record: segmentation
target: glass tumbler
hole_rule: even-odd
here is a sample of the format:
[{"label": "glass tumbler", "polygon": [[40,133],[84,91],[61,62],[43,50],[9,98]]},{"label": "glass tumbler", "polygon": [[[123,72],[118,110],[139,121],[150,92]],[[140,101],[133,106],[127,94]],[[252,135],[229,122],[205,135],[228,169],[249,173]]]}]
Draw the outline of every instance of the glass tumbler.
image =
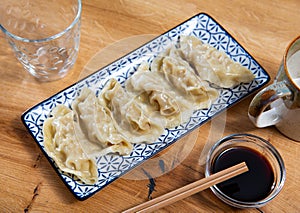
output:
[{"label": "glass tumbler", "polygon": [[81,0],[29,0],[1,0],[0,11],[0,28],[4,33],[8,42],[12,48],[17,58],[26,70],[37,79],[41,81],[51,81],[59,79],[65,76],[74,64],[77,58],[79,46],[80,38]]}]

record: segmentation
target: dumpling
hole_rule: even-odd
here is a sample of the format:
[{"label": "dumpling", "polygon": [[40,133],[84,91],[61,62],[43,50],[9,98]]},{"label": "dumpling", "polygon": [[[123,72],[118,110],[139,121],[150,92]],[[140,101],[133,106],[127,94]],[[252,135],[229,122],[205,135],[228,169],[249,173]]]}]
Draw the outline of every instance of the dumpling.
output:
[{"label": "dumpling", "polygon": [[180,46],[179,50],[182,57],[186,60],[194,67],[196,74],[200,76],[201,79],[206,80],[220,87],[227,88],[233,87],[241,83],[251,82],[255,77],[252,72],[245,67],[229,58],[224,51],[219,51],[215,48],[207,44],[203,44],[199,39],[193,36],[181,36],[179,44]]},{"label": "dumpling", "polygon": [[133,148],[132,144],[121,134],[118,132],[112,119],[109,110],[101,105],[100,105],[99,101],[95,95],[91,90],[87,88],[83,88],[80,94],[74,101],[72,104],[72,107],[75,112],[76,117],[76,121],[80,127],[77,132],[82,132],[88,140],[80,140],[84,143],[81,144],[84,150],[90,155],[97,155],[97,156],[109,153],[118,153],[121,155],[126,155],[130,154]]},{"label": "dumpling", "polygon": [[154,59],[151,65],[151,71],[156,72],[160,72],[164,74],[165,79],[173,85],[174,89],[178,90],[179,94],[189,99],[196,109],[209,108],[219,95],[219,92],[215,89],[210,87],[208,83],[200,79],[195,73],[193,69],[188,62],[182,59],[179,52],[175,46],[172,46],[163,54],[159,56]]},{"label": "dumpling", "polygon": [[94,159],[89,157],[83,150],[76,136],[76,132],[74,124],[74,112],[67,107],[63,105],[59,105],[55,108],[54,108],[51,114],[52,116],[46,119],[43,126],[44,142],[44,146],[47,153],[55,162],[60,169],[65,172],[70,173],[75,175],[84,182],[88,184],[93,184],[97,182],[98,178],[98,173],[96,164]]},{"label": "dumpling", "polygon": [[111,112],[113,118],[117,125],[116,126],[117,130],[123,134],[132,143],[152,143],[163,133],[164,129],[164,121],[155,116],[151,116],[151,114],[146,107],[138,103],[134,96],[132,96],[124,90],[120,84],[117,80],[112,78],[107,83],[102,90],[98,97],[100,102],[102,106],[107,107]]},{"label": "dumpling", "polygon": [[190,103],[181,96],[179,94],[175,93],[171,86],[168,82],[164,80],[163,74],[158,72],[151,72],[149,69],[149,63],[142,63],[138,68],[136,72],[127,80],[125,86],[126,90],[134,95],[135,99],[139,101],[149,108],[149,111],[156,112],[166,120],[166,128],[174,127],[188,120],[192,114],[193,110],[190,107]]},{"label": "dumpling", "polygon": [[147,102],[153,106],[154,110],[158,110],[161,115],[166,116],[171,116],[175,114],[179,113],[180,110],[178,105],[176,102],[175,97],[171,97],[171,91],[167,92],[165,88],[169,86],[164,82],[162,76],[158,73],[150,72],[148,64],[144,63],[139,66],[137,71],[125,82],[126,91],[133,93],[136,99],[141,99],[143,103],[146,95],[148,99]]}]

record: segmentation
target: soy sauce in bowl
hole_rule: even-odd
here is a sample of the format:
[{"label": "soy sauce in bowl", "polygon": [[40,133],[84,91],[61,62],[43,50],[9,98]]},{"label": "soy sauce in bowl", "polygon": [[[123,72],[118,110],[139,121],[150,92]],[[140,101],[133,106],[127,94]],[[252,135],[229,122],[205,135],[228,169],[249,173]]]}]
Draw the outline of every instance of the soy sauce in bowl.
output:
[{"label": "soy sauce in bowl", "polygon": [[240,208],[257,208],[265,205],[278,195],[284,185],[286,174],[284,163],[279,153],[271,143],[257,136],[249,134],[234,134],[223,138],[215,143],[213,147],[209,151],[206,162],[205,175],[207,177],[221,170],[225,169],[242,162],[246,162],[249,171],[240,175],[218,184],[211,187],[212,192],[220,199],[224,202],[232,206]]},{"label": "soy sauce in bowl", "polygon": [[223,193],[232,198],[238,200],[246,202],[254,202],[263,199],[269,195],[273,187],[274,179],[274,173],[270,164],[268,160],[262,155],[256,151],[252,149],[245,147],[234,147],[228,149],[224,151],[215,159],[212,170],[214,174],[215,173],[224,169],[242,162],[246,162],[249,169],[249,171],[236,177],[230,179],[217,185],[217,186]]}]

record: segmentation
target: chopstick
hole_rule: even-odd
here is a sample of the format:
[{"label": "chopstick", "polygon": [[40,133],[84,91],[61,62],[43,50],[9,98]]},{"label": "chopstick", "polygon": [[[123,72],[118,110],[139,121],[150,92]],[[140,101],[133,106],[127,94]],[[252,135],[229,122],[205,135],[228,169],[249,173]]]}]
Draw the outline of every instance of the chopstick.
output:
[{"label": "chopstick", "polygon": [[243,162],[228,168],[211,175],[211,176],[201,179],[185,186],[170,192],[159,197],[146,202],[124,211],[122,213],[137,212],[151,212],[180,200],[206,189],[212,186],[222,182],[248,171],[248,168],[245,162]]}]

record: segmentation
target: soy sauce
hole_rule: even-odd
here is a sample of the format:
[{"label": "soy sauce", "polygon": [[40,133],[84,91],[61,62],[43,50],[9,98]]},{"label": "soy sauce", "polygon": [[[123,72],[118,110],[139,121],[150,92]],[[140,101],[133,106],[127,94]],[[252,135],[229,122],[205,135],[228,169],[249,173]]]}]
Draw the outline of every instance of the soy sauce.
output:
[{"label": "soy sauce", "polygon": [[219,171],[242,162],[246,162],[249,169],[249,171],[240,175],[223,182],[217,185],[217,186],[223,193],[232,198],[239,201],[248,202],[254,202],[266,198],[271,191],[273,186],[274,178],[274,173],[270,164],[266,158],[262,155],[256,151],[252,149],[244,147],[234,147],[224,151],[218,156],[213,164],[213,174]]}]

